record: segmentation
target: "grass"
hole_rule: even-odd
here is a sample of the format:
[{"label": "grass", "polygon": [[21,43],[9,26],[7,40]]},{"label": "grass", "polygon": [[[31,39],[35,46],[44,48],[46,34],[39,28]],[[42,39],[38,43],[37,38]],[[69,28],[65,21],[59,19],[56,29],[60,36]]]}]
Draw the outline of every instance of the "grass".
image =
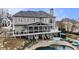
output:
[{"label": "grass", "polygon": [[[6,39],[0,42],[1,43],[3,43],[3,48],[5,48],[5,50],[13,50],[18,49],[22,49],[24,45],[28,44],[30,42],[28,40],[20,38],[6,38]],[[2,39],[2,38],[1,37],[1,39]]]}]

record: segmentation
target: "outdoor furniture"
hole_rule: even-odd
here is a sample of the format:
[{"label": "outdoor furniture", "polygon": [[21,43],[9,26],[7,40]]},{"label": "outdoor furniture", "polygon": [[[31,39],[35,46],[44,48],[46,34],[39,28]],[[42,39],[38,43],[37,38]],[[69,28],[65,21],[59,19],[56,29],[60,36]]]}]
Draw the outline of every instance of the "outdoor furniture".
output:
[{"label": "outdoor furniture", "polygon": [[60,40],[63,38],[57,37],[53,37],[53,40],[57,40],[55,41]]},{"label": "outdoor furniture", "polygon": [[72,45],[77,46],[79,46],[79,41],[76,41],[72,43]]}]

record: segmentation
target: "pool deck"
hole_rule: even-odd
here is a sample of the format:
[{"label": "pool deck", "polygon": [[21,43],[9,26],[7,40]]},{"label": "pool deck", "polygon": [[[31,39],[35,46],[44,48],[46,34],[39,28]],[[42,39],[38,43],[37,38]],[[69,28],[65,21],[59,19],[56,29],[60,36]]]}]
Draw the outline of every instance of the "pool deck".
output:
[{"label": "pool deck", "polygon": [[54,40],[43,40],[41,41],[40,41],[29,48],[26,47],[25,50],[34,50],[39,47],[43,47],[51,45],[65,45],[70,47],[74,49],[74,50],[78,50],[78,48],[69,43],[65,41],[56,40],[58,41]]}]

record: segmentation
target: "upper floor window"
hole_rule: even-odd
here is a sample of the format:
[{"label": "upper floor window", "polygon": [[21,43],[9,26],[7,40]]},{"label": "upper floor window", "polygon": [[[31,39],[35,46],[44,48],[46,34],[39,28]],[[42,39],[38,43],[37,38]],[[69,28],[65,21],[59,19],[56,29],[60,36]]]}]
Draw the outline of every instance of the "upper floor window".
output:
[{"label": "upper floor window", "polygon": [[27,22],[29,22],[29,18],[27,18]]},{"label": "upper floor window", "polygon": [[22,18],[20,18],[21,23],[22,22]]},{"label": "upper floor window", "polygon": [[53,23],[52,19],[50,19],[49,23]]},{"label": "upper floor window", "polygon": [[35,23],[35,19],[34,17],[34,21]]},{"label": "upper floor window", "polygon": [[19,18],[19,22],[22,22],[22,18]]},{"label": "upper floor window", "polygon": [[44,22],[44,18],[40,18],[40,21],[41,23]]}]

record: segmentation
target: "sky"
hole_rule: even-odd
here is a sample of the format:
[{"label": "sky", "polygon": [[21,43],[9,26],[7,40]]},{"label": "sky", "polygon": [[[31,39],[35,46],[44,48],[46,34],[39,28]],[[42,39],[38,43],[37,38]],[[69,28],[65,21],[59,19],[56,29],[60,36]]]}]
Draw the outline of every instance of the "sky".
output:
[{"label": "sky", "polygon": [[[78,20],[79,16],[79,8],[54,8],[54,15],[56,16],[56,20],[62,20],[60,19],[67,17],[65,18],[69,18],[73,19]],[[12,14],[12,15],[22,10],[27,11],[28,10],[37,11],[41,10],[49,13],[50,12],[50,8],[11,8],[9,9],[8,9],[10,14]]]}]

